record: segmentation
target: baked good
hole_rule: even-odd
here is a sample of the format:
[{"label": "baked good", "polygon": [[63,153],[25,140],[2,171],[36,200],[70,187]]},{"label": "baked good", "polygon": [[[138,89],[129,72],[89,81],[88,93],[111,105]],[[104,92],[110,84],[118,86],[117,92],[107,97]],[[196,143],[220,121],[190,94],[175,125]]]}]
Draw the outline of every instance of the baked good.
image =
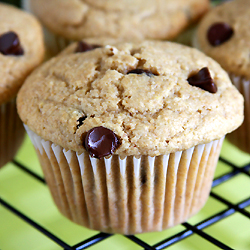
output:
[{"label": "baked good", "polygon": [[44,50],[42,29],[36,18],[10,5],[0,3],[0,76],[1,80],[0,87],[0,105],[1,109],[0,116],[0,168],[13,158],[23,139],[25,132],[22,123],[17,114],[15,98],[18,91],[27,76],[43,59]]},{"label": "baked good", "polygon": [[90,37],[110,37],[122,39],[128,41],[150,39],[172,39],[190,24],[200,18],[209,8],[209,0],[158,0],[154,1],[148,0],[105,0],[107,1],[99,0],[92,1],[90,0],[83,1],[77,0],[52,0],[32,0],[29,5],[32,11],[39,18],[46,28],[45,30],[48,46],[53,55],[60,51],[72,41],[76,41]]},{"label": "baked good", "polygon": [[141,43],[125,43],[97,48],[81,53],[71,53],[53,58],[29,76],[18,95],[18,112],[34,144],[49,187],[57,207],[66,217],[81,225],[104,232],[130,234],[162,230],[187,220],[190,216],[198,212],[205,203],[209,194],[214,173],[224,135],[238,127],[243,119],[243,98],[231,83],[227,75],[216,62],[197,50],[170,42],[153,42],[145,41]]},{"label": "baked good", "polygon": [[250,13],[250,2],[246,0],[240,0],[236,1],[231,1],[220,5],[207,14],[201,22],[198,28],[194,41],[195,46],[220,63],[223,68],[227,71],[233,83],[243,95],[245,100],[244,109],[245,115],[245,119],[241,127],[227,137],[231,142],[243,151],[250,153],[250,88],[249,90],[250,72],[249,53],[250,45],[249,41],[250,35],[250,25],[248,21]]},{"label": "baked good", "polygon": [[[70,54],[75,53],[80,53],[88,51],[93,49],[98,48],[104,47],[110,45],[115,45],[120,43],[124,43],[124,41],[123,39],[107,37],[100,37],[96,38],[87,38],[80,40],[76,42],[73,42],[64,49],[58,54],[58,56]],[[138,41],[133,41],[136,42],[140,42]]]}]

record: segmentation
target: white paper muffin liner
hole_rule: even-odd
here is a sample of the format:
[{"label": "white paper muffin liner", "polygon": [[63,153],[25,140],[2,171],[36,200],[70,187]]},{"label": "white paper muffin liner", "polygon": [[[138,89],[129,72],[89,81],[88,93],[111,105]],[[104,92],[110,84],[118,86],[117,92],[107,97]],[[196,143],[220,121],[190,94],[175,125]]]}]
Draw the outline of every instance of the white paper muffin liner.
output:
[{"label": "white paper muffin liner", "polygon": [[28,133],[36,149],[49,188],[56,205],[63,215],[76,223],[89,228],[109,233],[131,234],[163,230],[185,221],[191,216],[199,211],[205,203],[209,194],[222,143],[224,138],[183,151],[155,157],[144,156],[138,157],[129,156],[123,159],[116,155],[100,160],[90,157],[86,151],[80,155],[73,151],[65,149],[49,141],[44,140],[25,126]]},{"label": "white paper muffin liner", "polygon": [[[48,59],[52,57],[57,55],[59,53],[65,48],[73,41],[68,39],[64,38],[61,36],[55,34],[49,30],[44,26],[43,27],[44,38],[46,50],[46,59]],[[34,14],[32,11],[30,4],[30,1],[32,0],[22,0],[22,2],[21,4],[23,9],[29,12]]]},{"label": "white paper muffin liner", "polygon": [[228,140],[238,147],[240,149],[248,153],[250,153],[250,81],[247,79],[243,77],[234,75],[235,74],[229,74],[230,77],[232,82],[243,96],[244,98],[244,120],[242,124],[238,129],[227,135]]},{"label": "white paper muffin liner", "polygon": [[6,103],[1,104],[0,107],[0,167],[4,166],[5,164],[11,160],[12,160],[23,141],[25,133],[25,131],[23,127],[23,124],[20,119],[17,113],[16,107],[16,103],[15,99],[12,100]]}]

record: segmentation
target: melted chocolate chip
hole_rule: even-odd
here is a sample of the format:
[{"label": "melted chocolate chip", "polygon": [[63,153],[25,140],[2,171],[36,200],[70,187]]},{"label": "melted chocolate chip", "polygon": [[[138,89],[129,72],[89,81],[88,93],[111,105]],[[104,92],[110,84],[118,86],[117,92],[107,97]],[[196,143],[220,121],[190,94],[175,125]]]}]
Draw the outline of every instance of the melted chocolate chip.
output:
[{"label": "melted chocolate chip", "polygon": [[2,53],[4,55],[12,55],[19,56],[24,54],[23,48],[21,47],[20,42],[18,36],[15,32],[10,31],[10,32],[5,33],[0,36],[0,53]]},{"label": "melted chocolate chip", "polygon": [[144,74],[144,73],[149,76],[152,76],[153,74],[153,73],[147,70],[139,69],[135,69],[130,71],[126,74]]},{"label": "melted chocolate chip", "polygon": [[118,138],[114,132],[104,127],[100,126],[101,127],[95,127],[88,131],[85,138],[85,147],[91,156],[99,159],[103,157],[107,156],[113,153],[114,151],[118,146],[119,142]]},{"label": "melted chocolate chip", "polygon": [[87,117],[88,116],[85,116],[81,117],[77,120],[78,124],[77,123],[77,128],[78,130],[80,126],[82,126],[84,121]]},{"label": "melted chocolate chip", "polygon": [[221,23],[216,23],[212,25],[209,29],[207,33],[207,38],[209,42],[212,46],[216,46],[220,45],[225,42],[231,38],[234,32],[230,25],[229,25],[226,23],[219,22]]},{"label": "melted chocolate chip", "polygon": [[75,53],[80,53],[92,50],[98,48],[102,47],[99,45],[92,45],[87,43],[83,41],[79,41],[77,45],[77,47],[75,51]]},{"label": "melted chocolate chip", "polygon": [[210,92],[211,93],[216,93],[217,91],[217,87],[213,81],[213,79],[212,79],[209,71],[207,67],[203,67],[199,72],[192,76],[187,79],[190,85],[198,87],[202,89]]}]

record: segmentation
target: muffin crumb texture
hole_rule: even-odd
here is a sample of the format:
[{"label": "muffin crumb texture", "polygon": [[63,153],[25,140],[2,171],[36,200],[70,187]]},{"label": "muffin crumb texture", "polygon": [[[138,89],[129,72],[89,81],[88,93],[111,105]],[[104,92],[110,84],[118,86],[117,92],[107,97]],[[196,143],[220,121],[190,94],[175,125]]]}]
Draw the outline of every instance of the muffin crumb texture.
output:
[{"label": "muffin crumb texture", "polygon": [[[235,129],[243,122],[243,98],[231,83],[227,75],[216,62],[194,49],[168,42],[143,42],[139,44],[124,43],[95,49],[82,53],[74,53],[53,58],[30,75],[18,95],[18,110],[22,120],[33,131],[45,140],[49,140],[63,147],[81,153],[85,150],[83,141],[87,132],[96,127],[102,126],[113,131],[119,140],[119,145],[113,153],[121,156],[136,155],[146,155],[155,156],[184,150],[196,145],[206,143],[220,138]],[[207,68],[209,73],[206,78],[210,76],[217,88],[217,93],[212,93],[197,86],[190,85],[187,79],[196,74],[203,68]]]}]

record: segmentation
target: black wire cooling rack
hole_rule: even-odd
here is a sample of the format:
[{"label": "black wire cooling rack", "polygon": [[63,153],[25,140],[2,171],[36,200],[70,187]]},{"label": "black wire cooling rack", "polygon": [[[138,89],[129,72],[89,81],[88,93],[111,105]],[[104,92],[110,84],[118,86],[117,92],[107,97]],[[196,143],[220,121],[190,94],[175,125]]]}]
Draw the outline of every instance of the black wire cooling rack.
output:
[{"label": "black wire cooling rack", "polygon": [[[250,197],[235,204],[229,201],[212,191],[210,194],[211,197],[224,204],[227,208],[194,225],[186,222],[182,224],[186,229],[163,240],[154,245],[150,245],[134,235],[129,235],[121,236],[129,239],[146,250],[156,250],[165,249],[177,243],[194,234],[198,235],[221,249],[225,249],[229,250],[233,249],[231,246],[227,245],[202,230],[232,215],[237,212],[244,216],[246,219],[250,219],[250,213],[244,209],[250,205]],[[7,209],[49,238],[65,250],[77,250],[86,249],[95,244],[97,244],[112,236],[111,234],[102,233],[98,233],[92,237],[86,239],[73,246],[71,246],[43,227],[11,205],[0,197],[0,203]],[[220,162],[226,165],[231,170],[213,180],[213,188],[226,182],[238,175],[243,174],[248,177],[250,177],[250,163],[242,167],[239,167],[220,156]],[[18,168],[25,172],[28,176],[45,185],[47,184],[44,179],[16,160],[11,161],[17,169]],[[116,249],[120,249],[118,245]]]},{"label": "black wire cooling rack", "polygon": [[[234,249],[229,245],[219,239],[204,231],[204,229],[208,228],[215,224],[224,220],[230,216],[237,213],[241,214],[246,219],[250,221],[250,213],[247,208],[250,204],[250,196],[246,199],[242,200],[236,204],[213,191],[214,188],[227,182],[239,175],[243,175],[250,179],[250,163],[240,167],[225,158],[220,157],[220,163],[224,164],[228,169],[225,173],[213,180],[213,187],[210,196],[226,207],[222,210],[203,220],[202,220],[195,224],[187,223],[188,222],[181,224],[185,229],[162,240],[153,245],[149,244],[138,237],[133,235],[128,235],[122,236],[132,241],[143,249],[150,250],[156,250],[165,249],[173,245],[179,243],[188,237],[194,235],[198,235],[206,241],[210,242],[220,249]],[[44,227],[39,224],[22,212],[16,207],[10,204],[7,200],[0,197],[0,204],[6,209],[17,216],[44,235],[63,249],[68,250],[76,250],[87,249],[94,245],[112,237],[112,234],[99,233],[80,242],[72,246],[65,241],[59,238]],[[46,185],[45,180],[26,166],[17,160],[13,160],[12,162],[15,167],[22,170],[27,176],[44,185]],[[18,6],[20,5],[19,1],[10,0],[5,2],[14,4]],[[116,249],[120,249],[118,245]],[[234,234],[232,237],[236,237]]]}]

